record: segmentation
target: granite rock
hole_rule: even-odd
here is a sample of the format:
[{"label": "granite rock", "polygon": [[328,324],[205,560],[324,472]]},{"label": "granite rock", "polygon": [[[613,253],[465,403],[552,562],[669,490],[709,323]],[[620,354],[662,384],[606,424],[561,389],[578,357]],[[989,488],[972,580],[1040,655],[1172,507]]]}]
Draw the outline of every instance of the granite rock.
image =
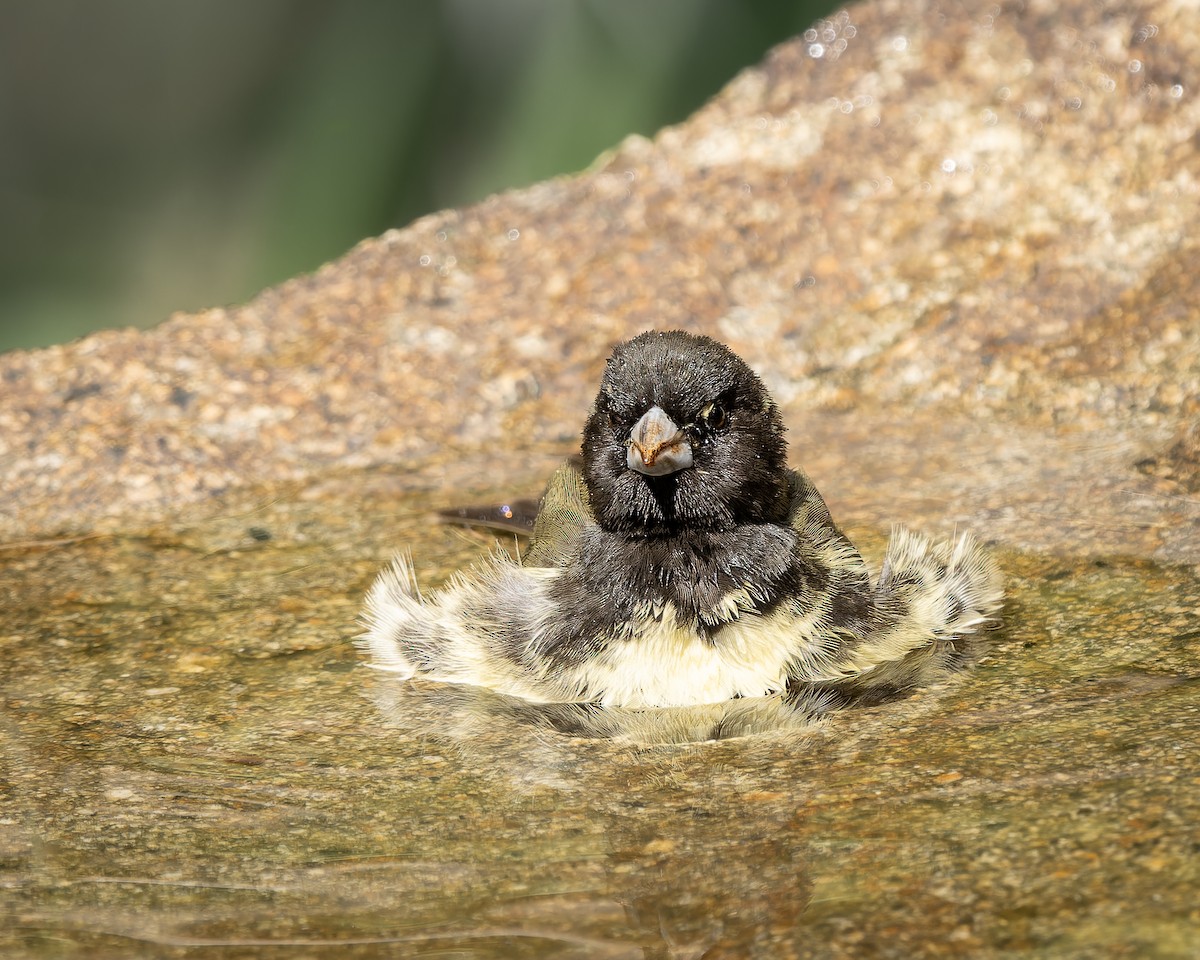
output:
[{"label": "granite rock", "polygon": [[[646,328],[681,327],[718,336],[748,358],[775,391],[793,431],[793,455],[853,517],[940,522],[985,523],[985,535],[1022,545],[1136,552],[1194,562],[1200,558],[1196,505],[1175,497],[1188,488],[1200,370],[1197,89],[1200,48],[1191,7],[1184,3],[952,6],[885,1],[837,13],[744,72],[695,116],[651,140],[632,136],[583,173],[430,216],[360,245],[339,260],[236,307],[176,317],[150,332],[108,331],[62,347],[0,356],[0,534],[9,539],[106,529],[176,514],[228,490],[386,464],[453,487],[480,475],[532,486],[574,445],[609,344]],[[904,514],[886,511],[901,487]]]}]

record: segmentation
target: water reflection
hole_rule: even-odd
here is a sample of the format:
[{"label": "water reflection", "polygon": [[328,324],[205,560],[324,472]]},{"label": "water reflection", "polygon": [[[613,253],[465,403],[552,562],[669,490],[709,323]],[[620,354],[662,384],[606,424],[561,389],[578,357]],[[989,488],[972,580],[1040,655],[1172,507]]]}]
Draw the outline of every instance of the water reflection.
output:
[{"label": "water reflection", "polygon": [[752,759],[736,745],[713,742],[768,732],[803,743],[803,733],[814,729],[827,705],[823,698],[754,698],[700,707],[635,710],[604,709],[582,704],[534,704],[480,688],[427,682],[406,682],[382,675],[373,686],[372,697],[386,724],[403,737],[419,737],[454,755],[478,776],[502,780],[507,790],[534,795],[553,790],[556,809],[603,828],[603,900],[592,897],[584,913],[595,918],[618,906],[625,922],[617,941],[638,947],[612,956],[701,957],[720,947],[731,956],[770,956],[795,936],[812,891],[790,804],[780,805]]},{"label": "water reflection", "polygon": [[478,736],[494,729],[497,724],[515,724],[533,731],[551,731],[570,737],[621,741],[642,746],[693,743],[734,738],[772,731],[809,730],[841,702],[829,694],[815,691],[799,695],[754,697],[696,706],[630,709],[583,703],[534,703],[480,687],[418,680],[405,681],[382,674],[373,686],[373,698],[386,723],[413,736],[429,736],[431,732],[450,739],[467,751]]},{"label": "water reflection", "polygon": [[[480,689],[371,677],[372,706],[352,693],[366,671],[326,673],[304,736],[283,736],[291,725],[272,703],[246,717],[247,730],[270,735],[271,749],[252,759],[200,746],[181,754],[159,745],[101,766],[101,775],[60,811],[31,812],[29,826],[52,841],[33,861],[21,852],[0,902],[0,911],[20,920],[0,944],[25,956],[58,956],[64,942],[93,957],[147,949],[175,956],[269,957],[282,947],[342,958],[401,956],[681,958],[778,956],[799,933],[813,887],[794,811],[807,786],[780,777],[776,765],[789,748],[802,749],[816,715],[776,698],[670,711],[602,711],[576,706],[540,707]],[[30,757],[42,783],[63,778],[48,760]],[[736,733],[741,738],[683,744],[696,736]],[[240,682],[265,669],[256,662],[245,664]],[[97,836],[94,822],[122,827]]]}]

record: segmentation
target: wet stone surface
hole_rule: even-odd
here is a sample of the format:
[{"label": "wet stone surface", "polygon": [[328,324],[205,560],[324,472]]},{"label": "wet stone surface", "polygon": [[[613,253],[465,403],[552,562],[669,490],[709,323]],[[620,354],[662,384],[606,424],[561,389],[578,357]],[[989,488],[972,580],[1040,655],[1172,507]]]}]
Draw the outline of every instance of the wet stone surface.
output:
[{"label": "wet stone surface", "polygon": [[[1120,557],[1078,559],[999,552],[1011,589],[1005,625],[976,669],[897,703],[804,721],[771,702],[729,704],[725,733],[759,732],[702,743],[664,743],[682,730],[720,729],[704,711],[648,711],[635,722],[564,732],[496,696],[436,685],[405,685],[362,666],[351,643],[359,598],[379,564],[398,543],[410,545],[429,586],[494,546],[490,536],[436,522],[445,498],[424,494],[336,497],[330,484],[243,497],[195,524],[8,549],[0,581],[3,604],[4,773],[0,952],[7,956],[276,956],[284,944],[293,956],[740,957],[1030,954],[1050,956],[1187,956],[1195,942],[1200,768],[1193,732],[1200,727],[1200,582],[1194,570]],[[879,556],[882,530],[852,530],[869,556]]]}]

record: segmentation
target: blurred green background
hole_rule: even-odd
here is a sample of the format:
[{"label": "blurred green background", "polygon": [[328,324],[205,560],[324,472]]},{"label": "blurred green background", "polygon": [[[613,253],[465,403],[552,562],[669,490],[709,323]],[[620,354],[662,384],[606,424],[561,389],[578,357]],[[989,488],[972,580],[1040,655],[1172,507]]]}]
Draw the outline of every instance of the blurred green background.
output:
[{"label": "blurred green background", "polygon": [[772,0],[271,0],[0,0],[0,350],[61,342],[102,327],[157,324],[172,312],[242,301],[265,287],[334,259],[360,240],[434,210],[471,203],[500,190],[579,170],[630,132],[650,133],[687,117],[744,67],[759,62],[769,47],[807,29],[831,4]]}]

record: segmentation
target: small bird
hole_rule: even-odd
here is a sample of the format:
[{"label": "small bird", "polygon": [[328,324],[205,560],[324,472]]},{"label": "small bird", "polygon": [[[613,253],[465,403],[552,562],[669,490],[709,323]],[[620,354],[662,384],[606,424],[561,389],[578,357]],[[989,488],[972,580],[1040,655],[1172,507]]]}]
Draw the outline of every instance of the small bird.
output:
[{"label": "small bird", "polygon": [[854,699],[880,699],[931,679],[959,660],[970,635],[992,620],[1002,601],[1001,575],[989,554],[969,534],[941,543],[902,529],[894,531],[875,584],[861,555],[834,523],[819,493],[805,473],[788,467],[782,419],[759,377],[726,346],[710,338],[679,331],[651,332],[615,346],[583,433],[581,464],[570,460],[555,472],[543,496],[529,549],[518,562],[500,553],[423,599],[409,560],[401,556],[380,574],[367,595],[361,644],[376,667],[411,677],[482,686],[538,703],[572,702],[636,708],[706,704],[738,698],[819,690]]}]

